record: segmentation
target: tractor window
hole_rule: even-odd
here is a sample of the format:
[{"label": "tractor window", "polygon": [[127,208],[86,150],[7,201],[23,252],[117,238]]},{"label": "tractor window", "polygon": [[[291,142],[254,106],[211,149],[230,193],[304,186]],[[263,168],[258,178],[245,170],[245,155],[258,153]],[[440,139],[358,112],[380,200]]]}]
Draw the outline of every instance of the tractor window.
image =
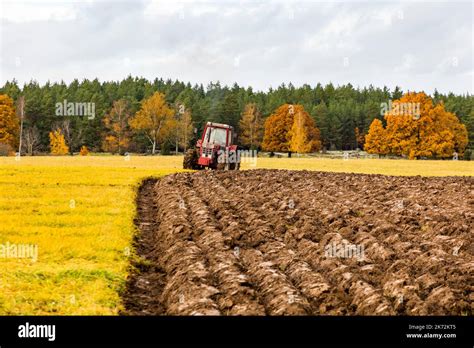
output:
[{"label": "tractor window", "polygon": [[210,141],[209,138],[210,140],[210,133],[211,129],[212,128],[208,127],[207,126],[206,131],[204,138],[204,142],[206,143]]},{"label": "tractor window", "polygon": [[218,128],[213,128],[211,131],[209,142],[215,144],[219,144],[224,146],[226,145],[226,141],[227,133],[226,129]]}]

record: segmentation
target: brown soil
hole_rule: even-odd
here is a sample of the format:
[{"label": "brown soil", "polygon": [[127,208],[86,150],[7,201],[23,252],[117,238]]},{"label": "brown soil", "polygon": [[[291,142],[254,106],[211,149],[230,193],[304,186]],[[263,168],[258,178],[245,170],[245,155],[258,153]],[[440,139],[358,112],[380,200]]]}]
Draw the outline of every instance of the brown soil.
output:
[{"label": "brown soil", "polygon": [[[210,171],[174,174],[156,181],[148,180],[140,188],[137,200],[138,211],[137,224],[141,232],[137,239],[137,252],[141,259],[136,262],[124,296],[125,314],[182,315],[467,315],[473,315],[474,231],[474,179],[467,177],[431,178],[273,170],[238,171]],[[363,251],[362,258],[351,254],[328,254],[328,246],[355,246]]]}]

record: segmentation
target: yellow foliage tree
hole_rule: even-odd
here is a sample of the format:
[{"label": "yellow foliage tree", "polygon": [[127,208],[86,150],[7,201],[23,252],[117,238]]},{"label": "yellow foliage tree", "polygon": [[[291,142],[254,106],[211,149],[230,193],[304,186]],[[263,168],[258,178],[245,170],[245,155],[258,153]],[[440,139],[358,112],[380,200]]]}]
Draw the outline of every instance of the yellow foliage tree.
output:
[{"label": "yellow foliage tree", "polygon": [[102,142],[102,149],[107,152],[114,154],[118,153],[118,145],[119,143],[117,138],[113,135],[106,135]]},{"label": "yellow foliage tree", "polygon": [[174,120],[174,110],[167,105],[164,94],[157,92],[142,102],[141,108],[129,122],[132,129],[138,132],[143,132],[152,145],[152,153],[155,154],[157,144],[162,142],[166,139],[174,134],[176,127],[176,120]]},{"label": "yellow foliage tree", "polygon": [[239,122],[239,141],[243,146],[247,146],[252,149],[256,149],[261,145],[263,136],[263,120],[260,111],[255,103],[248,103],[245,107],[241,118]]},{"label": "yellow foliage tree", "polygon": [[13,101],[8,95],[2,94],[0,97],[0,144],[5,144],[13,148],[17,148],[19,139],[19,129],[20,131],[19,119],[16,114],[14,106]]},{"label": "yellow foliage tree", "polygon": [[[387,112],[384,117],[387,123],[386,130],[380,124],[374,125],[375,119],[366,138],[366,151],[373,153],[390,153],[398,155],[404,155],[412,159],[423,157],[441,158],[452,157],[454,152],[463,153],[468,143],[467,129],[454,114],[446,111],[442,103],[434,105],[430,97],[423,93],[407,93],[392,104],[394,110],[417,110],[417,114]],[[386,142],[387,148],[380,145],[379,138]]]},{"label": "yellow foliage tree", "polygon": [[52,155],[64,155],[68,154],[69,150],[69,148],[66,144],[64,136],[59,128],[54,131],[49,133],[50,143],[50,151]]},{"label": "yellow foliage tree", "polygon": [[121,154],[123,150],[128,148],[129,144],[129,139],[127,138],[119,138],[113,135],[106,135],[102,142],[102,149],[107,152],[114,154],[118,153]]},{"label": "yellow foliage tree", "polygon": [[174,137],[174,141],[176,145],[176,153],[179,146],[183,148],[185,153],[193,134],[193,124],[191,110],[187,108],[182,104],[181,104],[176,106],[178,119],[174,122],[170,121],[168,123],[169,132],[171,133],[173,128],[175,128],[176,132]]},{"label": "yellow foliage tree", "polygon": [[300,153],[308,153],[318,151],[321,149],[320,132],[316,126],[313,118],[307,113],[303,110],[298,110],[294,117],[293,124],[291,129],[289,133],[290,141],[290,151]]},{"label": "yellow foliage tree", "polygon": [[[129,147],[129,136],[128,121],[131,115],[128,103],[125,99],[121,99],[114,102],[111,110],[107,113],[103,119],[104,126],[108,131],[104,140],[102,146],[105,151],[116,152],[120,154]],[[109,150],[113,148],[113,151]]]}]

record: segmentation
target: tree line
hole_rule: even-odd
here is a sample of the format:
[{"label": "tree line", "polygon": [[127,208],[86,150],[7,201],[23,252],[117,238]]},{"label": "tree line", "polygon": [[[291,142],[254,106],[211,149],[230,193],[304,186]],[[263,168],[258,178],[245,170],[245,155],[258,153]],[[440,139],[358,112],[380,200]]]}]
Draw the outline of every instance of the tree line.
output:
[{"label": "tree line", "polygon": [[[40,84],[32,81],[21,86],[14,80],[6,82],[0,89],[0,93],[11,97],[17,114],[23,105],[20,117],[22,121],[22,152],[32,154],[50,151],[51,134],[58,130],[62,135],[70,153],[77,153],[84,146],[95,152],[101,151],[118,153],[131,152],[144,152],[183,150],[195,142],[207,121],[225,123],[234,127],[238,134],[237,143],[245,147],[265,148],[264,123],[283,106],[294,105],[300,107],[295,114],[284,122],[286,138],[282,140],[284,150],[305,152],[309,149],[346,150],[363,149],[370,125],[378,118],[383,128],[388,125],[380,106],[401,98],[404,93],[400,88],[355,87],[350,84],[338,86],[332,84],[295,87],[290,83],[264,91],[255,91],[250,87],[244,87],[237,85],[223,86],[218,82],[211,82],[206,86],[156,78],[152,81],[142,78],[129,76],[121,81],[75,80],[68,84],[61,82]],[[468,148],[474,148],[474,98],[471,94],[456,95],[452,93],[444,94],[436,92],[430,97],[434,104],[442,103],[447,111],[452,113],[467,129],[469,141]],[[64,111],[58,116],[58,103],[65,106],[92,103],[94,107],[94,114],[76,115]],[[163,117],[160,124],[150,124],[149,114],[156,107],[161,108]],[[301,134],[297,131],[301,125],[311,131]],[[309,146],[307,139],[314,140]],[[162,97],[153,99],[156,94]]]}]

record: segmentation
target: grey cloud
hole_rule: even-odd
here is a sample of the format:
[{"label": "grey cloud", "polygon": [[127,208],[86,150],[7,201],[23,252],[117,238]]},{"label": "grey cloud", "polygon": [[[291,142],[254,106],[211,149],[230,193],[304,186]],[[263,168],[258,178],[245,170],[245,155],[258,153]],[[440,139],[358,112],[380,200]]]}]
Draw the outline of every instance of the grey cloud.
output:
[{"label": "grey cloud", "polygon": [[397,85],[410,90],[472,92],[473,63],[472,40],[472,12],[470,3],[390,2],[361,3],[283,2],[255,1],[162,3],[157,5],[147,1],[101,1],[73,3],[74,16],[59,20],[15,21],[15,12],[5,11],[1,24],[2,33],[0,84],[15,77],[20,83],[34,79],[41,81],[80,78],[120,79],[130,74],[151,78],[162,77],[207,84],[212,79],[229,85],[234,82],[260,90],[292,81],[294,85],[324,83],[388,86],[393,88]]}]

